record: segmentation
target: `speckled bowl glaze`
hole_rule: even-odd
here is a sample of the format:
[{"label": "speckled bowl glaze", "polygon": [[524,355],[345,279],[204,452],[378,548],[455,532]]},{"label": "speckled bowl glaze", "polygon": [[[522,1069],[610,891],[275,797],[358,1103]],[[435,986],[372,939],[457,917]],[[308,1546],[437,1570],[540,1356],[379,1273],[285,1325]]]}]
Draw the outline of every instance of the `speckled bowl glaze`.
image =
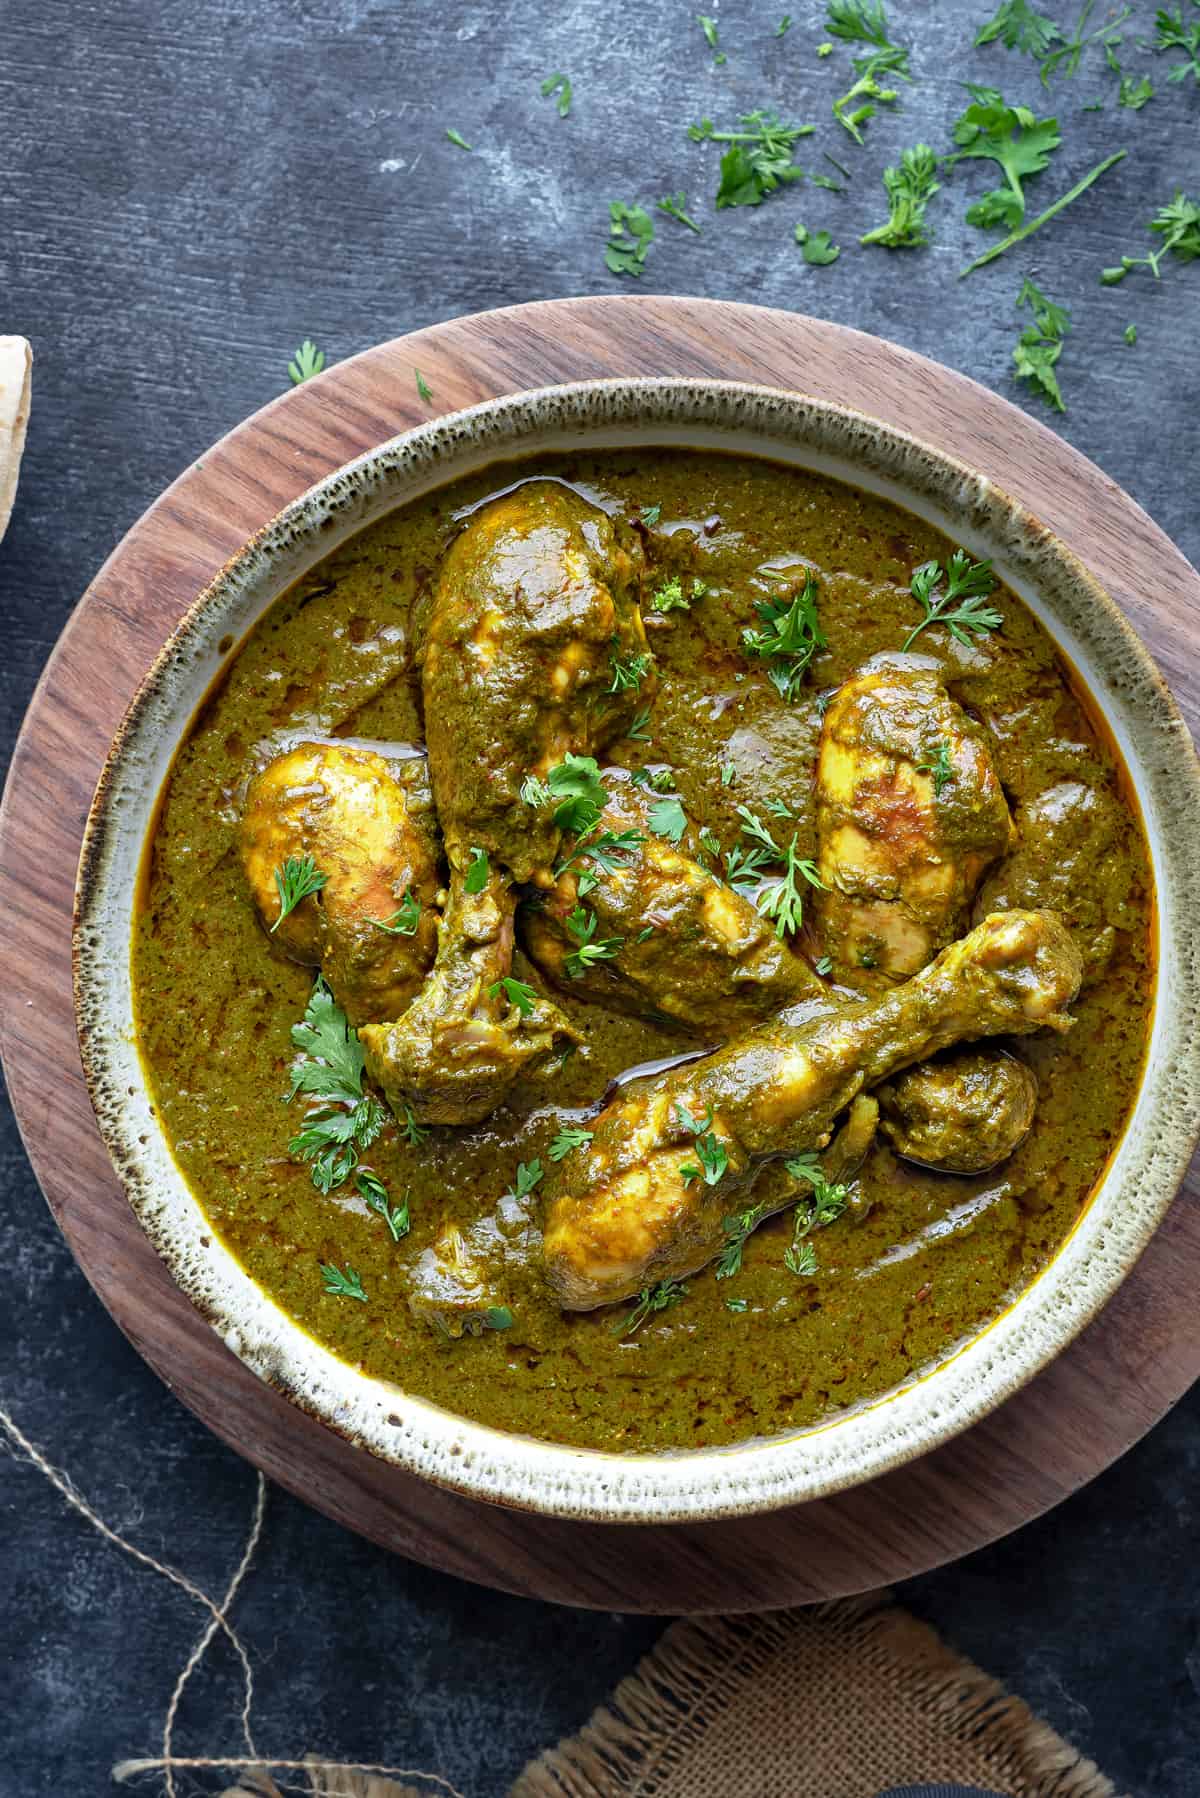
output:
[{"label": "speckled bowl glaze", "polygon": [[[135,698],[110,753],[91,812],[80,865],[75,936],[76,1003],[84,1064],[100,1127],[136,1215],[186,1293],[251,1369],[362,1448],[421,1476],[485,1500],[570,1517],[650,1523],[756,1513],[863,1482],[929,1449],[983,1416],[1054,1357],[1099,1310],[1132,1265],[1173,1198],[1200,1128],[1200,975],[1194,921],[1200,914],[1200,775],[1188,733],[1156,668],[1114,605],[1067,549],[1017,503],[963,465],[871,418],[771,388],[665,379],[597,382],[551,388],[490,402],[410,431],[329,476],[289,507],[232,560],[184,618]],[[185,1183],[152,1109],[131,1026],[131,923],[137,874],[159,791],[200,700],[235,644],[285,588],[344,540],[391,509],[491,462],[534,453],[666,444],[735,451],[825,472],[895,500],[995,567],[1049,629],[1097,697],[1134,779],[1150,842],[1158,891],[1159,972],[1146,1074],[1128,1128],[1088,1209],[1057,1257],[1006,1313],[947,1361],[884,1398],[806,1431],[726,1449],[653,1456],[608,1456],[510,1435],[466,1421],[344,1364],[291,1321],[226,1252]]]}]

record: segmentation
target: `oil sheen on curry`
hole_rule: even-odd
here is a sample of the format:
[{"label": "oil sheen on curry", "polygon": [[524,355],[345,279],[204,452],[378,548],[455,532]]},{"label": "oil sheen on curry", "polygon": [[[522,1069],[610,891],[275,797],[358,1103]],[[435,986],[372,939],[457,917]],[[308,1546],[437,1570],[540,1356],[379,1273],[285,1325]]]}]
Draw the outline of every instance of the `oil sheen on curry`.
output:
[{"label": "oil sheen on curry", "polygon": [[282,1309],[345,1360],[471,1420],[583,1447],[632,1452],[711,1447],[805,1427],[884,1393],[945,1358],[1013,1301],[1071,1232],[1120,1135],[1140,1078],[1153,984],[1153,897],[1145,841],[1115,751],[1053,641],[991,571],[882,498],[767,462],[664,449],[495,467],[389,515],[292,587],[238,647],[176,757],[146,859],[134,943],[137,1028],[156,1103],[175,1154],[214,1229]]}]

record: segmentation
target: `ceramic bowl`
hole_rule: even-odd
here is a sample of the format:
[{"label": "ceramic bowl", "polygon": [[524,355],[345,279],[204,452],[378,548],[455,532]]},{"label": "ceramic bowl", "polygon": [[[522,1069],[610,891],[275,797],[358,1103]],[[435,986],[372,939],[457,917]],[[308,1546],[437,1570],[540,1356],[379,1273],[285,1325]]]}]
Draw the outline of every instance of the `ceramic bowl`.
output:
[{"label": "ceramic bowl", "polygon": [[[76,920],[76,998],[84,1063],[100,1127],[137,1216],[179,1283],[246,1365],[362,1448],[417,1474],[483,1499],[565,1516],[644,1522],[714,1518],[777,1508],[865,1481],[937,1445],[990,1410],[1059,1353],[1115,1291],[1166,1210],[1184,1172],[1200,1121],[1200,982],[1194,920],[1200,916],[1200,779],[1189,735],[1154,665],[1112,602],[1069,551],[1017,503],[963,465],[873,419],[782,391],[739,384],[666,379],[609,381],[551,388],[490,402],[410,431],[335,472],[291,505],[237,555],[193,605],[138,693],[114,743],[92,808],[81,861]],[[285,588],[344,540],[394,507],[488,463],[530,453],[666,444],[725,449],[829,473],[895,500],[995,567],[1051,632],[1101,705],[1135,783],[1151,847],[1158,898],[1159,970],[1145,1077],[1125,1135],[1077,1228],[1047,1268],[1002,1316],[947,1361],[884,1398],[806,1431],[725,1449],[642,1457],[581,1451],[496,1431],[460,1418],[344,1364],[290,1320],[224,1250],[181,1176],[152,1109],[131,1028],[131,922],[137,872],[159,791],[199,701],[235,644]]]}]

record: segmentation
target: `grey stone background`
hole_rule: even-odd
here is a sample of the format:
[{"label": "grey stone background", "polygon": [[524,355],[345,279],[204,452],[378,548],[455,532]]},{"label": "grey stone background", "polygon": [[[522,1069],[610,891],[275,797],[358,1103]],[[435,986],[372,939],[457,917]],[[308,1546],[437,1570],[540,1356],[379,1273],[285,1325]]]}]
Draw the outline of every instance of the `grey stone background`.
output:
[{"label": "grey stone background", "polygon": [[[1200,559],[1197,436],[1200,384],[1200,265],[1101,289],[1098,268],[1146,245],[1144,223],[1178,185],[1200,194],[1200,86],[1166,84],[1166,60],[1136,46],[1153,33],[1152,7],[1139,3],[1119,54],[1159,90],[1144,111],[1117,110],[1117,83],[1096,47],[1046,96],[1028,58],[971,44],[988,0],[892,0],[894,34],[913,46],[914,84],[856,148],[828,114],[850,51],[818,62],[822,8],[792,0],[793,29],[776,39],[780,0],[719,6],[727,64],[715,68],[688,7],[623,0],[258,0],[0,0],[0,329],[28,332],[37,352],[33,426],[17,511],[0,558],[0,731],[7,749],[54,636],[107,551],[157,493],[211,441],[282,388],[288,355],[309,334],[335,359],[433,319],[530,298],[621,289],[603,265],[608,203],[686,189],[704,236],[662,220],[642,286],[805,309],[895,338],[1039,409],[1009,378],[1020,276],[1031,272],[1074,319],[1059,371],[1071,410],[1058,428],[1139,499],[1194,560]],[[237,1616],[257,1667],[259,1744],[280,1754],[310,1750],[439,1770],[473,1798],[499,1795],[530,1752],[578,1725],[659,1631],[656,1621],[564,1612],[479,1591],[383,1554],[273,1491],[264,1545]],[[903,1597],[1091,1754],[1136,1798],[1182,1798],[1200,1791],[1196,1490],[1200,1404],[1194,1394],[1117,1468],[1018,1537],[908,1587]],[[0,1129],[0,1399],[118,1527],[217,1591],[235,1561],[252,1505],[253,1474],[183,1411],[110,1324],[58,1237],[7,1117]],[[101,1792],[116,1758],[154,1749],[167,1694],[199,1623],[185,1598],[111,1552],[29,1467],[0,1454],[0,1796]],[[955,172],[931,207],[934,247],[908,255],[857,249],[857,235],[886,216],[879,172],[909,142],[945,147],[966,79],[987,81],[1062,122],[1064,149],[1035,188],[1044,205],[1115,146],[1129,158],[1033,242],[962,283],[954,277],[982,240],[962,222],[968,199],[994,183],[980,164]],[[717,153],[686,142],[685,125],[707,112],[721,124],[758,105],[820,125],[799,156],[812,167],[828,147],[854,174],[846,195],[794,187],[757,210],[712,212]],[[233,1668],[219,1644],[182,1708],[182,1751],[235,1752]],[[806,267],[791,238],[799,218],[846,246],[833,267]],[[575,81],[569,119],[538,95],[539,80],[560,69]],[[445,140],[450,125],[477,147],[469,156]],[[1040,0],[1065,20],[1075,0]]]}]

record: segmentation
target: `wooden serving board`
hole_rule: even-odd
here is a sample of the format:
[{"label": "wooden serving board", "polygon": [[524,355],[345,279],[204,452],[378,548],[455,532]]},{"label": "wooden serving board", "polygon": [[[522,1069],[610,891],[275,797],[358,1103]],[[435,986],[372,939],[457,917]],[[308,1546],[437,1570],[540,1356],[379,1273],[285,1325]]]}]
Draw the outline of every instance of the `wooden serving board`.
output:
[{"label": "wooden serving board", "polygon": [[[846,1595],[911,1576],[984,1545],[1049,1508],[1101,1471],[1158,1420],[1200,1373],[1195,1291],[1200,1281],[1200,1209],[1196,1168],[1142,1259],[1098,1320],[1044,1373],[989,1418],[939,1450],[869,1485],[769,1516],[700,1526],[581,1525],[489,1507],[434,1488],[360,1452],[294,1407],[236,1360],[173,1284],[128,1207],[95,1127],[78,1060],[71,995],[70,940],[73,888],[83,825],[111,735],[169,631],[225,561],[286,503],[333,468],[432,414],[551,382],[637,374],[751,379],[861,408],[961,458],[1021,499],[1084,560],[1125,610],[1158,659],[1194,732],[1200,713],[1200,660],[1196,655],[1200,578],[1144,513],[1097,468],[1024,413],[961,376],[891,344],[813,318],[731,304],[638,296],[543,302],[457,320],[378,346],[282,397],[226,437],[170,487],[116,549],[67,624],[31,704],[12,764],[0,820],[0,988],[5,1002],[0,1038],[13,1104],[39,1181],[78,1261],[119,1326],[177,1394],[223,1439],[289,1490],[377,1542],[444,1570],[517,1593],[585,1606],[665,1613],[763,1608]],[[419,400],[414,369],[419,367],[435,399]]]}]

